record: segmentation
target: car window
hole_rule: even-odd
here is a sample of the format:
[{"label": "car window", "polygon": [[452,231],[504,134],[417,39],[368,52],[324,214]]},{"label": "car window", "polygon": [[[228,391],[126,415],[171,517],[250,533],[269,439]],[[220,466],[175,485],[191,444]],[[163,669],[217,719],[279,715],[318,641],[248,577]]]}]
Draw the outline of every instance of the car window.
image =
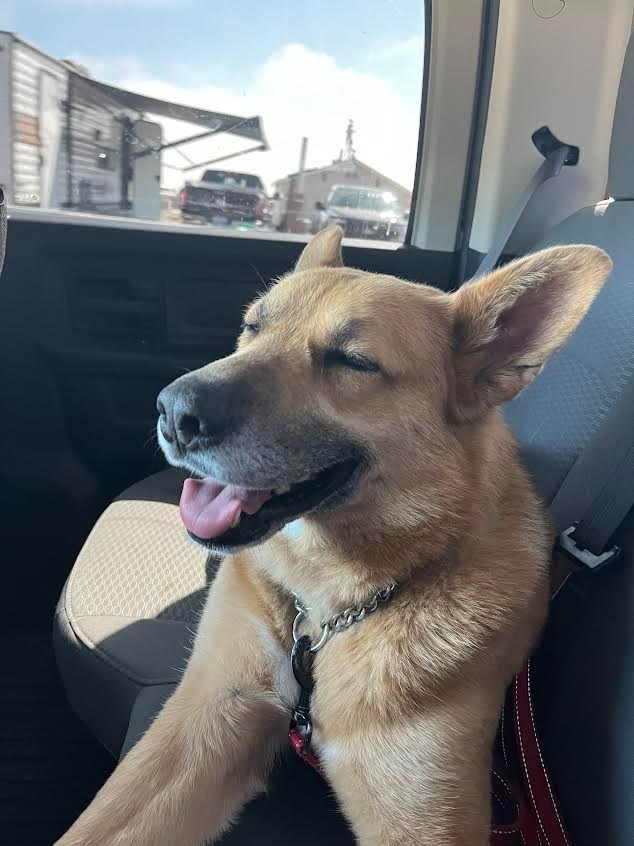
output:
[{"label": "car window", "polygon": [[[423,65],[423,3],[418,0],[352,0],[344,4],[325,3],[294,7],[283,0],[258,5],[247,0],[221,5],[198,0],[169,3],[164,0],[63,0],[4,1],[0,9],[0,176],[9,204],[25,207],[204,228],[213,234],[240,231],[267,238],[276,233],[311,234],[336,219],[349,237],[402,242],[410,209],[418,141]],[[341,213],[343,208],[356,211],[350,220]],[[335,197],[339,213],[331,214]],[[376,214],[385,216],[377,228]]]}]

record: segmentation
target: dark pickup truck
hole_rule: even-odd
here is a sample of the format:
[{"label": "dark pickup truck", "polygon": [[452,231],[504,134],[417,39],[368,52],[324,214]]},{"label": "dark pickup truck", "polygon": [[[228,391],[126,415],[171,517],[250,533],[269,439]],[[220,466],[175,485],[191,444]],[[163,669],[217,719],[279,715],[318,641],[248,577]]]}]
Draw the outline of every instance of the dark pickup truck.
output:
[{"label": "dark pickup truck", "polygon": [[256,224],[268,223],[269,213],[265,189],[261,179],[255,175],[244,173],[215,170],[206,170],[200,181],[186,183],[179,193],[179,204],[183,220],[198,221],[202,220],[216,225],[230,225],[236,222]]}]

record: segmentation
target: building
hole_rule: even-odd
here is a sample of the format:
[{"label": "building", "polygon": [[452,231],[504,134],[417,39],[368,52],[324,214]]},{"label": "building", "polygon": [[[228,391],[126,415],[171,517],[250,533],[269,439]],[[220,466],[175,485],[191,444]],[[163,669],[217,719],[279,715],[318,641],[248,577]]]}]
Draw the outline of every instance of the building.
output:
[{"label": "building", "polygon": [[303,209],[307,219],[316,213],[316,203],[325,203],[334,185],[346,184],[388,191],[395,195],[399,206],[404,213],[409,211],[411,203],[411,191],[358,159],[353,155],[343,156],[324,167],[305,170],[302,175],[303,189],[298,188],[299,173],[294,173],[276,181],[273,189],[279,194],[283,214],[286,210],[290,193],[302,191],[303,196]]}]

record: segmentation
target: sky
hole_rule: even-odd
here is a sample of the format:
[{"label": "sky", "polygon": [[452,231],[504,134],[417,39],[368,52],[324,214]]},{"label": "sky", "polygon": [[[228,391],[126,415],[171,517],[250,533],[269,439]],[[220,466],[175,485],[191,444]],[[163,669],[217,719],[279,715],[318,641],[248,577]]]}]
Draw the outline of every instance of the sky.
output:
[{"label": "sky", "polygon": [[[96,79],[156,97],[241,116],[260,115],[271,150],[233,159],[220,166],[258,173],[270,188],[273,181],[297,169],[302,136],[308,137],[307,167],[323,166],[336,158],[344,145],[347,121],[353,118],[356,132],[354,141],[357,157],[407,187],[412,187],[416,154],[423,65],[423,0],[111,0],[109,0],[1,0],[0,29],[9,30],[56,58],[70,58],[84,65]],[[182,148],[194,161],[201,161],[250,143],[217,138]],[[187,135],[187,126],[161,118],[166,141]],[[164,168],[162,182],[169,187],[180,187],[184,174]],[[177,152],[164,153],[165,163],[184,164]]]}]

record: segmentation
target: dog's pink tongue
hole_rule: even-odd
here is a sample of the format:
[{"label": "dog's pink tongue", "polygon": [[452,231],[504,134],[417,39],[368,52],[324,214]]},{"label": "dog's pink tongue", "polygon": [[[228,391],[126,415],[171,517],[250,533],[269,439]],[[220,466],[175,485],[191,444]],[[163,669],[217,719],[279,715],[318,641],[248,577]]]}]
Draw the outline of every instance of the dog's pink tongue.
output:
[{"label": "dog's pink tongue", "polygon": [[223,485],[212,479],[196,480],[191,478],[184,481],[180,502],[180,514],[187,530],[198,537],[207,540],[218,537],[228,530],[240,513],[254,514],[271,497],[271,491],[242,488],[232,485]]}]

